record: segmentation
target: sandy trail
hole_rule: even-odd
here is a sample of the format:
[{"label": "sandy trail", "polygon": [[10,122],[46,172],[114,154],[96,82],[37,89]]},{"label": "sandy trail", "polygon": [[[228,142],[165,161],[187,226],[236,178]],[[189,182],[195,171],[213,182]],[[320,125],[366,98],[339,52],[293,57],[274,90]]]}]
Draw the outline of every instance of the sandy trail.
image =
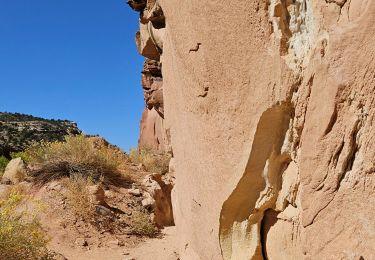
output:
[{"label": "sandy trail", "polygon": [[175,227],[164,228],[162,238],[155,238],[147,240],[136,247],[132,248],[121,247],[110,249],[112,248],[102,248],[88,249],[87,251],[77,250],[63,246],[55,247],[56,251],[61,253],[69,260],[134,260],[178,260],[177,249],[175,242],[177,236]]}]

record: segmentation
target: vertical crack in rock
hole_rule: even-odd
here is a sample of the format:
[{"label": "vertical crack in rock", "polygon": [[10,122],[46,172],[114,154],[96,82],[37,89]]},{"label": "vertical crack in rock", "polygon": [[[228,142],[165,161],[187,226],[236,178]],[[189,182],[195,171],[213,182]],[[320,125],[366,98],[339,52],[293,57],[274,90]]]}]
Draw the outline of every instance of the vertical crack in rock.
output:
[{"label": "vertical crack in rock", "polygon": [[224,203],[222,208],[220,220],[220,243],[223,257],[225,260],[244,259],[263,259],[262,253],[261,236],[261,224],[265,210],[274,208],[280,190],[282,185],[281,176],[287,165],[290,161],[290,157],[288,153],[284,152],[285,140],[289,138],[287,134],[293,114],[293,110],[290,104],[283,103],[275,106],[265,111],[260,118],[254,138],[250,156],[246,169],[236,188]]},{"label": "vertical crack in rock", "polygon": [[345,177],[346,173],[347,173],[352,170],[353,165],[356,157],[356,154],[358,150],[357,137],[358,132],[360,128],[360,122],[358,119],[354,124],[350,132],[349,139],[346,156],[345,157],[341,166],[340,172],[338,177],[339,179],[337,189],[340,186],[342,181]]},{"label": "vertical crack in rock", "polygon": [[314,37],[314,21],[311,0],[271,0],[270,11],[270,15],[271,19],[273,36],[279,49],[281,56],[284,56],[286,62],[289,67],[297,71],[301,68],[307,65],[309,58],[309,52],[312,48]]}]

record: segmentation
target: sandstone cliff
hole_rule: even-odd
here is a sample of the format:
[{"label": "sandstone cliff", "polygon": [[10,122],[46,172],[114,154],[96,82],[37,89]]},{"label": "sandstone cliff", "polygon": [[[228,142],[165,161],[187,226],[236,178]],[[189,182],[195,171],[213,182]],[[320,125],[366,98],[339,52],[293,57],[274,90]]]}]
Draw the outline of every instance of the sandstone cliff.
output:
[{"label": "sandstone cliff", "polygon": [[142,1],[127,1],[131,8],[140,12],[140,30],[136,35],[136,40],[137,48],[140,54],[146,57],[142,74],[142,85],[144,92],[145,108],[142,117],[140,129],[139,145],[148,147],[160,151],[166,151],[170,150],[170,142],[168,132],[165,127],[164,122],[163,86],[163,80],[160,59],[162,52],[162,37],[161,33],[164,31],[165,23],[164,15],[159,5],[154,1]]},{"label": "sandstone cliff", "polygon": [[162,63],[165,128],[170,129],[176,174],[176,185],[173,191],[174,215],[180,238],[180,253],[183,259],[191,260],[198,259],[373,259],[375,250],[375,144],[372,140],[375,136],[375,0],[337,0],[321,1],[303,0],[287,1],[283,0],[225,1],[131,0],[128,4],[141,13],[140,32],[137,36],[137,43],[143,56]]}]

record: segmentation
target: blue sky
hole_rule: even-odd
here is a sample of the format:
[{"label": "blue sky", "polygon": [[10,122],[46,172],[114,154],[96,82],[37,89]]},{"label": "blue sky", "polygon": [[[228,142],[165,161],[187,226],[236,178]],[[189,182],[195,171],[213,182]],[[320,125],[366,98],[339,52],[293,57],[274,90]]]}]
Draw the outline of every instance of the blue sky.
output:
[{"label": "blue sky", "polygon": [[144,105],[140,81],[143,58],[136,51],[134,36],[138,28],[138,15],[129,8],[125,0],[0,0],[0,111],[19,112],[47,118],[74,120],[84,132],[90,134],[99,134],[111,142],[126,150],[137,145],[139,129],[139,123]]}]

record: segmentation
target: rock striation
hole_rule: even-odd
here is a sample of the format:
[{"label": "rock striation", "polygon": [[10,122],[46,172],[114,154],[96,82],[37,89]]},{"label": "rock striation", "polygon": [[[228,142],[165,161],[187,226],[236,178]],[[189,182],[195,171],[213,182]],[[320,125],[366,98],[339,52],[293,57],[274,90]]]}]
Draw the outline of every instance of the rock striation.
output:
[{"label": "rock striation", "polygon": [[340,1],[284,0],[225,1],[131,0],[128,4],[141,13],[137,45],[142,55],[162,64],[163,92],[163,129],[170,129],[174,168],[176,172],[176,184],[172,192],[173,213],[179,236],[181,259],[219,259],[230,260],[253,259],[372,259],[375,248],[375,195],[375,142],[375,69],[375,0]]}]

